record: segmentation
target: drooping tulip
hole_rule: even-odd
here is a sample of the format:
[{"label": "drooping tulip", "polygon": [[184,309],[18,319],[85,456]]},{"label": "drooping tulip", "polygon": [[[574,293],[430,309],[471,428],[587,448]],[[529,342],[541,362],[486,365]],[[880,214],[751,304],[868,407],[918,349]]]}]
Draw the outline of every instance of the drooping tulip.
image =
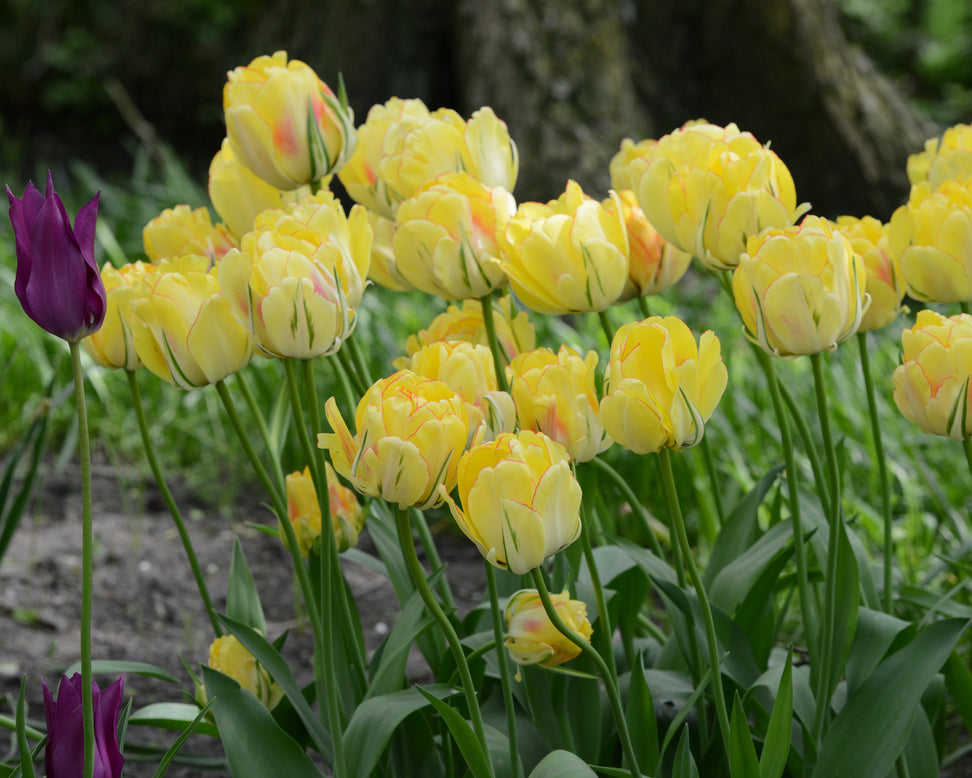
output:
[{"label": "drooping tulip", "polygon": [[94,244],[99,194],[78,211],[73,227],[60,198],[54,189],[52,175],[48,172],[46,192],[42,195],[32,182],[28,183],[23,198],[17,198],[7,186],[10,209],[9,214],[15,237],[17,261],[15,292],[24,310],[30,318],[47,332],[73,343],[98,330],[103,321],[107,305],[105,289],[94,258]]}]

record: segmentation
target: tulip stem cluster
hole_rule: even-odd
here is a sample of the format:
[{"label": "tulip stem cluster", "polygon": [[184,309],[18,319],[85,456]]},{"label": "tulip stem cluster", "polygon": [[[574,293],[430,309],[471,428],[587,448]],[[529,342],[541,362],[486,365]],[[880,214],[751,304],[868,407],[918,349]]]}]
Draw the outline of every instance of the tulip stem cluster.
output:
[{"label": "tulip stem cluster", "polygon": [[[700,572],[695,562],[679,504],[669,450],[663,447],[658,453],[661,466],[663,487],[670,511],[673,525],[677,538],[677,544],[673,544],[681,547],[688,574],[697,594],[704,624],[708,648],[713,693],[720,732],[728,757],[728,746],[730,742],[730,727],[720,668],[721,664],[712,611]],[[695,629],[690,629],[690,635],[694,635]]]},{"label": "tulip stem cluster", "polygon": [[492,645],[496,648],[506,717],[507,733],[509,741],[510,767],[512,778],[522,778],[523,770],[519,755],[516,718],[509,667],[509,653],[504,650],[503,629],[503,618],[500,606],[494,569],[492,565],[484,561],[484,566],[490,603],[491,619],[494,638]]},{"label": "tulip stem cluster", "polygon": [[454,627],[438,602],[428,584],[425,573],[418,558],[416,550],[407,508],[398,508],[397,513],[397,530],[402,551],[412,579],[426,606],[445,636],[459,671],[461,685],[465,696],[473,729],[483,754],[490,766],[490,773],[493,773],[485,731],[476,691],[463,648]]},{"label": "tulip stem cluster", "polygon": [[632,743],[618,689],[608,666],[601,654],[586,640],[563,622],[552,601],[541,570],[538,566],[531,571],[531,575],[547,616],[556,629],[578,647],[594,662],[603,681],[612,710],[624,754],[633,778],[640,778],[637,756]]},{"label": "tulip stem cluster", "polygon": [[480,299],[483,323],[494,365],[498,391],[507,392],[509,388],[505,371],[505,364],[500,347],[497,335],[493,312],[492,299],[492,291]]},{"label": "tulip stem cluster", "polygon": [[626,480],[609,464],[598,456],[591,460],[594,465],[610,478],[622,493],[625,499],[641,523],[648,544],[652,552],[662,560],[665,556],[655,530],[643,505]]},{"label": "tulip stem cluster", "polygon": [[222,636],[223,631],[220,625],[200,566],[190,537],[181,513],[166,482],[154,450],[142,402],[136,374],[133,370],[126,372],[133,404],[147,460],[163,499],[174,521],[201,598],[216,637]]},{"label": "tulip stem cluster", "polygon": [[82,710],[84,749],[83,778],[91,778],[93,773],[95,742],[92,678],[92,605],[93,583],[93,526],[91,480],[91,454],[84,386],[84,379],[80,357],[81,346],[79,341],[69,341],[76,401],[79,431],[80,461],[82,484],[82,570],[81,639]]}]

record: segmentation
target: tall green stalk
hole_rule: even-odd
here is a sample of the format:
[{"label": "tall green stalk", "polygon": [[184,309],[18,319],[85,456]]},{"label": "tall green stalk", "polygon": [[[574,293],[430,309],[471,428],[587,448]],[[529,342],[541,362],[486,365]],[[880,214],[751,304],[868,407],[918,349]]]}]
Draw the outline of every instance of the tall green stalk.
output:
[{"label": "tall green stalk", "polygon": [[653,528],[646,510],[625,479],[609,464],[600,458],[596,456],[590,462],[610,478],[622,493],[635,515],[639,520],[647,537],[648,544],[653,552],[660,558],[664,560],[664,553]]},{"label": "tall green stalk", "polygon": [[82,580],[80,644],[82,685],[82,713],[84,749],[83,778],[92,778],[94,762],[95,739],[92,680],[92,607],[93,579],[93,532],[90,441],[84,387],[84,379],[80,358],[81,345],[78,341],[69,341],[75,393],[79,432],[80,463],[82,484]]},{"label": "tall green stalk", "polygon": [[509,656],[504,646],[503,635],[503,615],[500,608],[494,567],[484,560],[485,569],[494,636],[493,645],[496,650],[505,709],[512,778],[522,778],[523,769],[518,750],[518,742],[515,710],[509,668]]},{"label": "tall green stalk", "polygon": [[631,775],[635,778],[641,778],[636,754],[627,725],[618,688],[603,657],[586,639],[567,626],[560,617],[551,599],[541,570],[538,566],[530,572],[547,616],[556,629],[578,647],[593,661],[604,683],[609,702],[612,710],[622,747]]},{"label": "tall green stalk", "polygon": [[890,481],[884,449],[873,378],[871,373],[866,331],[857,334],[862,369],[872,430],[872,435],[879,474],[884,535],[883,546],[884,611],[891,614],[893,603],[892,579],[893,559],[893,548]]},{"label": "tall green stalk", "polygon": [[490,766],[490,774],[494,775],[489,749],[475,687],[464,651],[455,629],[435,597],[427,581],[426,575],[418,558],[410,523],[408,508],[399,507],[396,512],[398,534],[404,557],[412,579],[426,606],[445,636],[459,672],[461,684],[466,700],[473,729],[485,758]]},{"label": "tall green stalk", "polygon": [[220,625],[200,566],[190,537],[181,513],[168,487],[157,459],[145,415],[135,371],[126,371],[132,401],[140,431],[145,454],[159,490],[175,524],[200,595],[216,637],[222,636],[223,631]]},{"label": "tall green stalk", "polygon": [[659,452],[664,492],[668,503],[678,543],[681,548],[688,574],[696,592],[700,605],[707,642],[715,707],[723,744],[726,750],[727,760],[730,741],[730,727],[721,674],[721,664],[712,611],[699,569],[695,562],[679,504],[671,462],[670,450],[663,448]]},{"label": "tall green stalk", "polygon": [[972,438],[967,436],[963,440],[963,448],[966,458],[970,473],[972,475]]},{"label": "tall green stalk", "polygon": [[505,360],[497,336],[492,305],[492,292],[480,298],[483,321],[487,336],[487,340],[493,358],[498,390],[505,392],[509,390],[505,370]]}]

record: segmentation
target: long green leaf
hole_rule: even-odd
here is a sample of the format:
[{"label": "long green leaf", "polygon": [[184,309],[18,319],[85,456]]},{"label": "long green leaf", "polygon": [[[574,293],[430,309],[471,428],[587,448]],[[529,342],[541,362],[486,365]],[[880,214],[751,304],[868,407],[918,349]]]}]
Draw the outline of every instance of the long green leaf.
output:
[{"label": "long green leaf", "polygon": [[715,578],[710,588],[712,604],[731,613],[750,590],[761,575],[778,557],[786,552],[786,548],[792,539],[792,525],[788,520],[776,525],[723,569]]},{"label": "long green leaf", "polygon": [[792,662],[792,646],[787,654],[786,663],[782,673],[773,706],[762,751],[759,760],[759,778],[780,778],[785,768],[791,742],[793,707]]},{"label": "long green leaf", "polygon": [[839,528],[836,568],[834,623],[830,650],[832,658],[830,669],[829,678],[824,679],[826,697],[822,700],[817,700],[817,704],[827,705],[843,674],[847,657],[853,642],[860,602],[860,595],[857,562],[848,538],[846,525],[841,521]]},{"label": "long green leaf", "polygon": [[582,760],[572,753],[564,750],[555,750],[549,754],[537,764],[531,772],[528,778],[596,778],[596,773]]},{"label": "long green leaf", "polygon": [[858,621],[854,639],[846,664],[847,693],[852,693],[872,672],[885,655],[901,632],[906,628],[911,629],[912,633],[916,632],[910,624],[889,614],[867,608],[860,608],[858,615]]},{"label": "long green leaf", "polygon": [[675,754],[672,773],[672,778],[699,778],[699,773],[695,761],[691,752],[689,728],[686,724],[678,743]]},{"label": "long green leaf", "polygon": [[[163,669],[149,663],[123,660],[95,660],[91,662],[93,674],[119,675],[123,673],[136,674],[172,683],[180,683],[177,679]],[[76,662],[64,671],[65,675],[71,676],[82,671],[80,662]]]},{"label": "long green leaf", "polygon": [[[197,718],[200,709],[197,705],[189,703],[162,702],[148,705],[133,712],[129,718],[129,724],[149,726],[165,729],[176,730],[183,730]],[[207,721],[201,721],[194,727],[194,731],[218,738],[219,733],[216,727]]]},{"label": "long green leaf", "polygon": [[759,774],[759,765],[755,748],[744,708],[737,690],[734,699],[730,723],[730,738],[729,749],[730,775],[734,778],[756,778]]},{"label": "long green leaf", "polygon": [[27,738],[26,729],[25,698],[26,676],[23,676],[15,712],[17,745],[20,756],[20,765],[24,778],[34,778],[35,774],[33,766],[31,750]]},{"label": "long green leaf", "polygon": [[969,621],[958,619],[947,619],[935,623],[920,632],[914,640],[884,660],[850,697],[831,725],[821,744],[815,775],[835,778],[885,778],[905,746],[916,708],[931,679],[943,666]]},{"label": "long green leaf", "polygon": [[944,670],[946,688],[961,717],[967,731],[972,733],[972,672],[966,664],[954,650],[946,662]]},{"label": "long green leaf", "polygon": [[227,583],[226,612],[228,617],[266,634],[266,627],[264,615],[258,591],[249,569],[238,536],[234,541],[233,553]]},{"label": "long green leaf", "polygon": [[333,744],[331,736],[324,728],[319,718],[313,711],[305,700],[289,666],[276,649],[259,633],[246,624],[225,616],[219,616],[220,620],[227,628],[253,655],[278,685],[306,728],[316,748],[330,763],[333,758]]},{"label": "long green leaf", "polygon": [[492,770],[488,756],[484,751],[471,725],[454,709],[445,702],[439,699],[419,686],[418,690],[436,710],[443,719],[465,760],[467,766],[476,778],[491,778]]},{"label": "long green leaf", "polygon": [[647,774],[655,774],[659,760],[659,745],[657,723],[652,697],[645,677],[642,656],[639,654],[631,670],[625,716],[633,741],[639,767]]},{"label": "long green leaf", "polygon": [[242,689],[236,681],[204,665],[202,671],[207,694],[216,699],[213,712],[233,778],[266,778],[270,776],[286,776],[290,778],[322,778],[323,774],[294,740],[281,729],[265,706],[252,694]]},{"label": "long green leaf", "polygon": [[346,769],[348,778],[365,778],[369,776],[385,750],[392,735],[407,716],[429,705],[427,695],[433,695],[440,699],[458,693],[456,689],[443,685],[424,686],[421,693],[416,687],[365,700],[354,712],[344,732],[344,744],[346,756]]},{"label": "long green leaf", "polygon": [[419,592],[414,592],[401,610],[399,618],[375,653],[369,669],[371,677],[365,699],[400,690],[404,682],[409,652],[412,642],[434,624],[434,619],[427,611]]},{"label": "long green leaf", "polygon": [[153,775],[153,778],[162,778],[168,767],[175,758],[182,746],[195,730],[203,723],[203,719],[209,711],[216,700],[212,698],[203,708],[199,709],[196,716],[185,727],[180,735],[173,743],[160,760],[156,770]]}]

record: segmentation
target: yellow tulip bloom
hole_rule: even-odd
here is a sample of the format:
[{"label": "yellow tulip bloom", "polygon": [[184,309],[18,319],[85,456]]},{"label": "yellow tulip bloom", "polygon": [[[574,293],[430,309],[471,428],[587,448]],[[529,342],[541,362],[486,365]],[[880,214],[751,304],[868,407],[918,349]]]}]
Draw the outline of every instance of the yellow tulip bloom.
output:
[{"label": "yellow tulip bloom", "polygon": [[234,155],[254,173],[278,189],[290,190],[315,181],[340,169],[351,155],[355,139],[353,113],[316,74],[309,66],[298,60],[288,60],[285,52],[279,51],[270,56],[257,57],[247,66],[230,70],[223,94],[223,99],[227,136]]},{"label": "yellow tulip bloom", "polygon": [[720,341],[711,331],[704,332],[697,344],[689,328],[676,317],[651,317],[643,321],[627,324],[618,329],[612,343],[603,397],[600,404],[601,421],[606,431],[617,443],[638,454],[656,452],[664,448],[689,447],[702,440],[704,425],[716,408],[727,386],[728,374],[722,358]]},{"label": "yellow tulip bloom", "polygon": [[96,363],[104,367],[135,371],[141,364],[133,340],[132,330],[134,313],[131,304],[134,291],[146,274],[153,274],[160,271],[157,266],[138,261],[116,268],[107,262],[102,266],[101,275],[107,294],[107,306],[104,321],[101,328],[81,341],[87,352]]},{"label": "yellow tulip bloom", "polygon": [[280,209],[285,207],[286,202],[281,191],[258,176],[238,160],[232,151],[228,139],[224,139],[220,149],[211,161],[209,169],[208,190],[213,207],[226,224],[231,234],[238,240],[253,229],[257,215],[266,209]]},{"label": "yellow tulip bloom", "polygon": [[[238,682],[242,688],[254,694],[268,709],[273,710],[283,697],[283,690],[272,680],[267,672],[245,646],[234,635],[225,635],[215,639],[210,647],[208,663],[209,667],[226,675]],[[197,692],[197,698],[204,702],[206,697],[204,689]]]},{"label": "yellow tulip bloom", "polygon": [[447,493],[448,486],[439,490],[447,502],[459,527],[475,544],[486,560],[495,567],[523,575],[540,565],[545,559],[571,544],[580,535],[580,517],[581,489],[570,467],[569,455],[564,447],[541,433],[522,431],[515,433],[501,433],[494,441],[476,446],[463,455],[458,468],[459,505]]},{"label": "yellow tulip bloom", "polygon": [[[305,467],[303,471],[296,471],[285,476],[288,513],[303,557],[308,557],[322,530],[322,511],[309,469]],[[329,510],[338,551],[342,552],[356,544],[365,519],[364,511],[353,491],[342,484],[329,461],[325,466]],[[286,544],[286,535],[281,531],[280,535]]]},{"label": "yellow tulip bloom", "polygon": [[882,328],[894,321],[902,310],[908,310],[901,305],[907,288],[898,258],[891,255],[888,243],[888,226],[873,217],[867,216],[860,219],[850,216],[839,216],[836,222],[838,229],[849,238],[854,251],[864,259],[866,274],[866,292],[870,299],[870,303],[862,318],[858,331],[862,332]]},{"label": "yellow tulip bloom", "polygon": [[972,416],[969,412],[972,386],[972,316],[961,314],[946,318],[931,310],[923,310],[918,313],[915,326],[902,332],[903,364],[896,368],[893,377],[895,403],[903,415],[926,432],[950,437],[960,442],[972,433]]},{"label": "yellow tulip bloom", "polygon": [[922,152],[909,156],[907,163],[907,172],[909,180],[913,185],[926,182],[935,190],[947,180],[961,181],[972,175],[972,124],[957,124],[945,130],[942,136],[928,139]]},{"label": "yellow tulip bloom", "polygon": [[381,379],[372,386],[358,404],[355,416],[356,434],[351,434],[332,396],[325,404],[325,413],[334,432],[318,434],[318,446],[329,450],[335,469],[361,493],[381,498],[402,508],[413,506],[423,509],[441,504],[440,486],[447,491],[454,488],[459,459],[467,444],[469,421],[462,398],[443,382],[419,376],[407,370],[401,370],[387,378]]},{"label": "yellow tulip bloom", "polygon": [[224,224],[213,225],[208,210],[204,207],[192,209],[187,205],[178,205],[173,208],[166,209],[143,228],[143,244],[146,255],[153,262],[195,254],[207,256],[213,264],[220,259],[228,250],[238,245]]},{"label": "yellow tulip bloom", "polygon": [[[506,637],[504,643],[513,661],[520,665],[558,666],[580,655],[581,648],[566,637],[553,625],[544,608],[537,590],[525,589],[516,592],[508,599],[505,610]],[[587,614],[587,605],[582,601],[570,599],[569,591],[549,595],[555,611],[565,626],[589,641],[593,633]]]},{"label": "yellow tulip bloom", "polygon": [[825,219],[808,215],[799,226],[765,231],[750,239],[747,252],[742,255],[732,280],[734,298],[746,328],[747,337],[773,357],[791,357],[830,351],[857,332],[870,300],[866,292],[866,273],[864,261],[854,250],[850,240]]}]

